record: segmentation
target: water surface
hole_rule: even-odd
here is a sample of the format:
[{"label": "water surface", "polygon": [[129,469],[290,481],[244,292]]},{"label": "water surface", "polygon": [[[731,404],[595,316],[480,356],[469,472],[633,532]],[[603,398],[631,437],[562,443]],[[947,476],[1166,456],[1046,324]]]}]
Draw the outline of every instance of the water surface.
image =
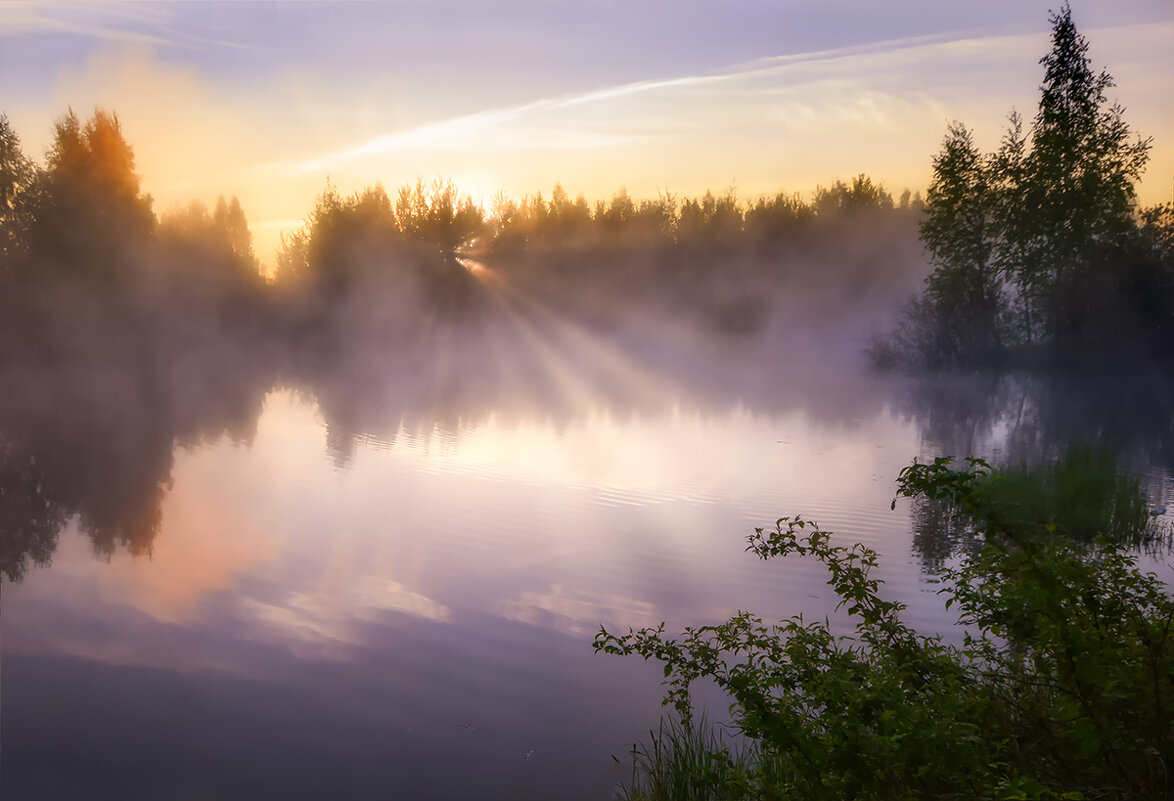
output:
[{"label": "water surface", "polygon": [[291,367],[278,379],[246,369],[207,381],[199,364],[174,369],[163,384],[107,377],[100,393],[90,379],[23,376],[20,395],[4,402],[3,504],[6,529],[49,549],[50,565],[28,564],[21,581],[3,586],[2,780],[5,798],[607,798],[620,778],[615,760],[661,716],[657,665],[592,653],[591,638],[599,627],[712,623],[745,608],[769,617],[829,614],[834,603],[817,564],[758,562],[743,552],[748,533],[795,513],[880,551],[887,595],[909,604],[907,618],[925,631],[950,632],[931,566],[950,548],[915,536],[908,502],[890,509],[896,475],[913,457],[966,452],[1004,458],[1044,454],[1079,432],[1113,441],[1144,476],[1155,502],[1170,498],[1171,426],[1160,392],[1102,403],[1077,386],[1012,376],[925,381],[874,378],[850,367],[794,373],[777,342],[754,350],[646,352],[555,326],[532,341],[527,357],[492,358],[491,343],[446,343],[414,366],[359,359],[313,375]]}]

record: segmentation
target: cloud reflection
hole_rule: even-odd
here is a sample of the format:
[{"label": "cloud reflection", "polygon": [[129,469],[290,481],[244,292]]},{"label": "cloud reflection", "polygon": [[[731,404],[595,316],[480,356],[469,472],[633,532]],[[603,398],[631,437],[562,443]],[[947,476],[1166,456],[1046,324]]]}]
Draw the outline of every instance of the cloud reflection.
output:
[{"label": "cloud reflection", "polygon": [[655,625],[659,620],[655,606],[649,602],[616,594],[603,593],[588,589],[567,588],[560,584],[556,584],[546,591],[524,591],[514,598],[502,602],[497,605],[498,612],[507,620],[550,629],[582,639],[599,629],[601,621],[613,621],[622,625],[635,627]]},{"label": "cloud reflection", "polygon": [[303,655],[329,659],[343,657],[343,653],[329,648],[333,645],[363,646],[365,641],[361,624],[376,622],[386,613],[399,613],[440,623],[452,622],[452,612],[448,607],[396,581],[373,575],[362,575],[341,592],[325,594],[308,591],[293,592],[278,602],[268,602],[253,598],[242,599],[240,608],[244,618],[252,625],[255,639],[266,641],[276,640]]}]

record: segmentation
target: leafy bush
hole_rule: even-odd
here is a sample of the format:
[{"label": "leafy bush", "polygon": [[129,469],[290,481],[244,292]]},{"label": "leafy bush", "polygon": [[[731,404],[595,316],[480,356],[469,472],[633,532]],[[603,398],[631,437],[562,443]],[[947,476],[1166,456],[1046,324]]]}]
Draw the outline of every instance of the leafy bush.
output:
[{"label": "leafy bush", "polygon": [[666,637],[664,625],[616,636],[601,628],[594,643],[597,651],[638,655],[664,663],[666,697],[686,727],[694,720],[689,688],[695,680],[711,680],[730,697],[732,721],[751,744],[750,756],[713,797],[813,799],[943,797],[990,798],[1170,798],[1174,792],[1167,766],[1174,764],[1171,700],[1174,696],[1174,603],[1156,577],[1141,573],[1124,546],[1102,538],[1090,545],[1076,542],[1033,520],[1010,517],[993,492],[989,465],[974,458],[961,470],[942,459],[907,467],[898,479],[901,496],[948,500],[971,519],[985,541],[980,551],[946,574],[946,605],[957,607],[966,633],[961,647],[916,632],[899,619],[904,606],[880,597],[881,581],[870,576],[878,557],[868,547],[834,545],[829,533],[801,518],[781,518],[773,531],[755,530],[746,549],[764,559],[789,555],[814,558],[825,564],[840,606],[856,624],[852,635],[835,635],[830,620],[807,622],[800,616],[771,625],[746,611],[719,625],[687,628],[679,638]]}]

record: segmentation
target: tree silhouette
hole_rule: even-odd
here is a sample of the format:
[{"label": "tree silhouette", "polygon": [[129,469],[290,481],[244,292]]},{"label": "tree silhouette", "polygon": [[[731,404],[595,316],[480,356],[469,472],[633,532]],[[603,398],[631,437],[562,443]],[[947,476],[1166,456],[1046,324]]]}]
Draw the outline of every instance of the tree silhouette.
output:
[{"label": "tree silhouette", "polygon": [[175,334],[185,327],[189,337],[240,331],[242,324],[250,321],[260,306],[263,283],[252,247],[252,240],[244,213],[237,198],[227,201],[221,195],[212,214],[200,202],[172,210],[160,219],[155,236],[157,248],[153,255],[157,273],[165,276],[165,284],[157,294],[170,319],[165,328]]},{"label": "tree silhouette", "polygon": [[1107,72],[1092,70],[1087,41],[1076,29],[1068,4],[1051,16],[1052,48],[1040,61],[1045,70],[1038,110],[1028,132],[1014,112],[998,150],[989,156],[979,154],[966,127],[951,123],[941,152],[934,160],[934,179],[926,200],[922,239],[936,267],[922,300],[913,309],[914,348],[922,361],[934,364],[987,360],[1009,343],[1043,348],[1055,359],[1105,359],[1110,351],[1128,349],[1140,339],[1155,343],[1154,325],[1164,325],[1174,310],[1174,299],[1166,288],[1174,265],[1145,240],[1159,240],[1139,229],[1135,187],[1147,161],[1151,141],[1134,135],[1125,121],[1123,109],[1106,98],[1113,81]]},{"label": "tree silhouette", "polygon": [[849,214],[866,210],[894,208],[892,195],[881,185],[875,182],[866,174],[858,174],[849,185],[837,179],[829,188],[817,187],[813,204],[818,214],[828,216],[836,212]]},{"label": "tree silhouette", "polygon": [[43,177],[43,191],[35,215],[30,245],[60,273],[109,288],[123,288],[135,282],[137,266],[130,252],[147,240],[155,225],[151,198],[142,192],[139,177],[135,171],[133,150],[124,138],[117,115],[99,108],[84,125],[72,110],[57,122]]},{"label": "tree silhouette", "polygon": [[1088,319],[1090,298],[1079,290],[1087,283],[1093,259],[1127,235],[1134,227],[1135,185],[1147,163],[1150,140],[1134,137],[1125,121],[1122,106],[1109,102],[1105,92],[1115,84],[1107,72],[1094,73],[1088,54],[1088,43],[1073,24],[1069,5],[1052,15],[1052,50],[1039,61],[1046,68],[1038,110],[1031,128],[1031,147],[1022,164],[1023,180],[1008,182],[1012,201],[1006,205],[1009,232],[1021,242],[1013,260],[1004,263],[1051,339],[1063,337]]}]

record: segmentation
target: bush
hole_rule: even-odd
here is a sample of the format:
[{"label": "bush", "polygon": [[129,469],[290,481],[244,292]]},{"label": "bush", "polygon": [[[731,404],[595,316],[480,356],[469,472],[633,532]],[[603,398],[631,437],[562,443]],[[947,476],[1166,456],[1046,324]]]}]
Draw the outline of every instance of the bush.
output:
[{"label": "bush", "polygon": [[829,620],[809,622],[798,616],[770,626],[746,611],[719,625],[686,629],[680,638],[666,637],[664,625],[616,636],[601,628],[594,643],[597,651],[638,655],[664,663],[666,697],[686,727],[694,721],[689,686],[698,679],[711,680],[730,697],[732,721],[750,743],[750,760],[715,797],[815,799],[941,797],[992,798],[1171,798],[1168,765],[1174,764],[1170,701],[1174,698],[1174,650],[1170,642],[1174,603],[1156,577],[1141,573],[1123,545],[1103,539],[1081,544],[1021,515],[1012,522],[992,491],[990,466],[974,458],[961,470],[940,459],[907,467],[899,478],[899,495],[948,501],[969,517],[985,544],[959,568],[946,571],[945,604],[958,608],[966,633],[961,647],[916,632],[899,619],[903,606],[880,597],[881,582],[870,575],[878,556],[867,547],[834,545],[829,533],[801,518],[781,518],[773,531],[755,530],[747,549],[763,559],[791,555],[818,559],[826,566],[841,607],[856,623],[853,635],[834,636]]}]

